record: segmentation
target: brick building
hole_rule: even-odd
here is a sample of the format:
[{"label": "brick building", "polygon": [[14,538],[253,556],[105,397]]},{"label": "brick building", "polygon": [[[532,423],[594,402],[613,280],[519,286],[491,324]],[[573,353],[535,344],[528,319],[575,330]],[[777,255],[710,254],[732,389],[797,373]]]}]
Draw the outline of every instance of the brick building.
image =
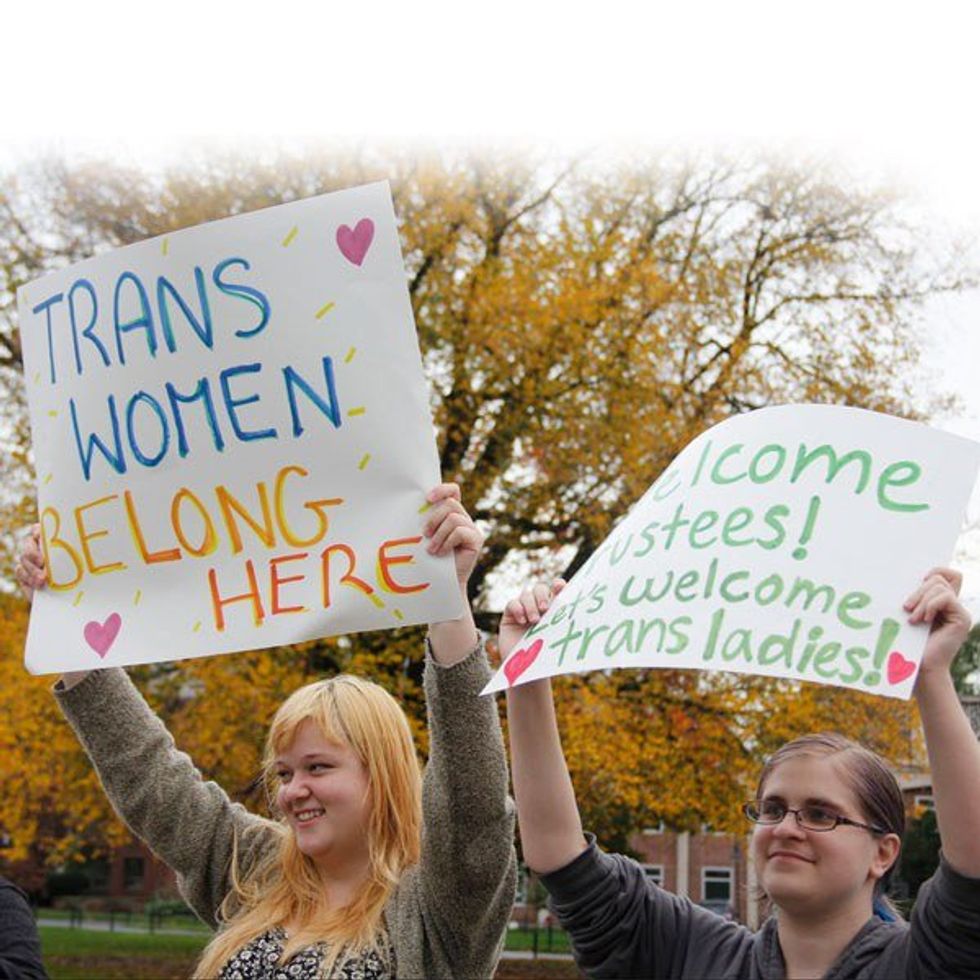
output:
[{"label": "brick building", "polygon": [[173,897],[177,895],[175,876],[163,863],[157,860],[143,843],[134,839],[129,844],[116,848],[107,859],[88,862],[83,869],[90,882],[86,895],[105,898],[110,904],[140,910],[148,900],[159,897]]},{"label": "brick building", "polygon": [[658,884],[666,889],[722,914],[731,916],[750,925],[758,924],[757,911],[748,899],[754,888],[753,872],[747,860],[748,837],[712,832],[706,829],[697,834],[668,832],[659,827],[645,830],[631,839],[631,846],[640,857],[647,874]]}]

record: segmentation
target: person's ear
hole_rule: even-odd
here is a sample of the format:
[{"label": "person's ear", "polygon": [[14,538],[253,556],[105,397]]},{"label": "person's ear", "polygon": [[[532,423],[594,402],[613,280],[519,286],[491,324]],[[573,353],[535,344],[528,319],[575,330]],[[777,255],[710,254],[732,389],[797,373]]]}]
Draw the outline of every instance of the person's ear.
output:
[{"label": "person's ear", "polygon": [[882,878],[895,863],[898,858],[901,846],[901,839],[897,834],[889,833],[876,838],[877,847],[874,859],[870,870],[872,875],[876,880]]}]

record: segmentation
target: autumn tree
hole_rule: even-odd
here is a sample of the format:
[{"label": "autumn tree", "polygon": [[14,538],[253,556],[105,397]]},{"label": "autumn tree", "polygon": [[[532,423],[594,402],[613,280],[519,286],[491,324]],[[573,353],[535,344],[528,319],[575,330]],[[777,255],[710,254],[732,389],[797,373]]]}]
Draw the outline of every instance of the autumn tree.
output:
[{"label": "autumn tree", "polygon": [[[391,180],[444,475],[461,483],[472,511],[490,532],[485,556],[470,585],[481,623],[490,628],[508,587],[530,574],[571,576],[678,452],[702,430],[732,414],[779,402],[819,401],[923,417],[938,405],[921,398],[916,314],[924,297],[968,284],[952,252],[903,219],[899,201],[849,187],[825,173],[750,161],[685,163],[662,159],[602,168],[576,163],[310,156],[266,161],[214,160],[159,173],[126,170],[109,163],[71,165],[57,161],[7,175],[0,186],[0,390],[7,568],[13,544],[8,535],[31,514],[30,465],[14,298],[18,284],[91,254],[204,221],[382,177]],[[726,829],[762,754],[781,738],[815,727],[841,727],[901,762],[916,753],[917,726],[907,708],[853,693],[755,678],[664,671],[624,671],[564,680],[557,685],[569,759],[589,824],[609,839],[657,817],[676,827],[705,822]],[[158,667],[143,677],[187,747],[214,777],[243,794],[254,776],[262,730],[281,694],[319,672],[349,669],[378,678],[402,698],[423,741],[418,630],[312,642],[301,648]],[[11,675],[3,699],[36,682]]]},{"label": "autumn tree", "polygon": [[43,869],[129,839],[123,827],[115,819],[95,774],[61,714],[51,693],[52,677],[28,677],[23,666],[23,650],[28,611],[23,601],[8,594],[0,594],[0,831],[9,842],[0,853],[0,868],[24,886],[36,890],[43,882]]}]

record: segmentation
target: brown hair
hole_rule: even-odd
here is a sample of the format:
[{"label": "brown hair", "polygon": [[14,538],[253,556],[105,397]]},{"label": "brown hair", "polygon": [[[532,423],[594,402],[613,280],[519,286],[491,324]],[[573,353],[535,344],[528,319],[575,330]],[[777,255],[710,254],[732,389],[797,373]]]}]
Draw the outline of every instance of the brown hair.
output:
[{"label": "brown hair", "polygon": [[[883,760],[876,753],[837,733],[825,732],[801,736],[785,744],[768,758],[759,776],[757,797],[762,798],[766,781],[778,765],[789,759],[805,756],[833,757],[840,765],[842,777],[858,801],[863,819],[870,823],[902,838],[905,830],[905,809],[901,791],[894,776]],[[884,896],[898,863],[898,858],[875,884],[874,899],[883,901],[894,914],[899,914]]]}]

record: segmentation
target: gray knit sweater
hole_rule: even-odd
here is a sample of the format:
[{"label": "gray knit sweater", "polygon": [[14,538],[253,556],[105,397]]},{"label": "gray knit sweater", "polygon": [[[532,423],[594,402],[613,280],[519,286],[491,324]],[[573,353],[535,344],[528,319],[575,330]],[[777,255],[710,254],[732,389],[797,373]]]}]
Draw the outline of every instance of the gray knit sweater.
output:
[{"label": "gray knit sweater", "polygon": [[[444,668],[427,659],[425,677],[431,754],[423,780],[423,837],[420,863],[406,872],[385,907],[385,920],[392,944],[398,978],[490,977],[494,971],[515,897],[514,807],[507,794],[508,774],[494,699],[477,696],[491,674],[481,647],[460,663]],[[275,843],[273,825],[230,800],[218,784],[205,782],[187,755],[175,749],[173,739],[120,668],[95,671],[74,687],[55,694],[93,764],[119,817],[176,873],[182,895],[202,920],[214,927],[219,906],[231,889],[230,867],[234,838],[239,837],[239,875],[246,876],[257,855]]]}]

